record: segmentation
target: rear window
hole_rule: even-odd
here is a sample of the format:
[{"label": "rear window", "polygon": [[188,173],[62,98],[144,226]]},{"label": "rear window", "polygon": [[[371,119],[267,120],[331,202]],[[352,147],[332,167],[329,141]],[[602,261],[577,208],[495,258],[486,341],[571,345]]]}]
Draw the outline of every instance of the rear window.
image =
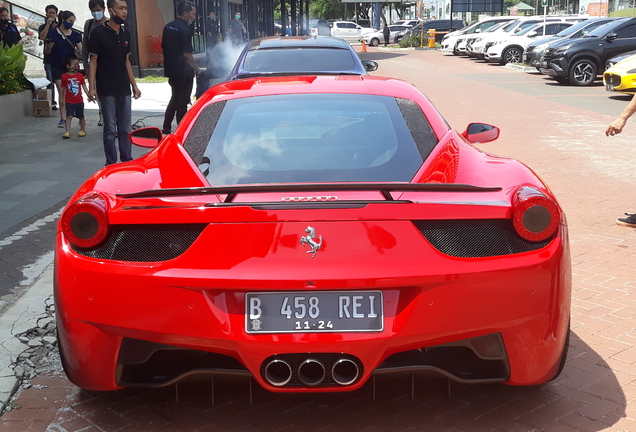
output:
[{"label": "rear window", "polygon": [[356,64],[350,51],[346,49],[327,49],[305,48],[295,48],[293,49],[276,49],[254,50],[248,52],[244,62],[244,70],[251,72],[302,72],[345,71],[355,69]]},{"label": "rear window", "polygon": [[[410,133],[399,106],[394,98],[382,96],[342,94],[296,94],[292,95],[261,96],[227,101],[199,162],[195,161],[212,186],[258,183],[372,181],[409,182],[422,164],[422,157]],[[204,110],[191,130],[196,130],[199,122],[205,125],[209,120]],[[214,104],[205,108],[214,110]]]}]

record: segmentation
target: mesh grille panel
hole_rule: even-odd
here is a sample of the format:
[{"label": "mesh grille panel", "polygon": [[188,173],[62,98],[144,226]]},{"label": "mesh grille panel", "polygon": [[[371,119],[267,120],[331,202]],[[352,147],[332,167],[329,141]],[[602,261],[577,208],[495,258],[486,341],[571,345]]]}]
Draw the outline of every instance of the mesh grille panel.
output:
[{"label": "mesh grille panel", "polygon": [[206,226],[206,224],[177,224],[173,225],[149,225],[145,226],[131,225],[115,225],[111,227],[111,233],[107,241],[96,250],[82,250],[72,246],[74,251],[81,255],[93,258],[122,261],[149,262],[166,261],[177,257],[186,251],[198,237]]},{"label": "mesh grille panel", "polygon": [[609,80],[610,84],[616,87],[620,86],[621,84],[621,77],[620,75],[612,74],[608,74],[610,79]]},{"label": "mesh grille panel", "polygon": [[415,225],[428,241],[441,252],[451,256],[468,258],[507,255],[533,251],[545,247],[551,240],[537,243],[527,241],[520,237],[515,231],[510,220],[504,219],[486,219],[484,220],[435,220],[413,221]]}]

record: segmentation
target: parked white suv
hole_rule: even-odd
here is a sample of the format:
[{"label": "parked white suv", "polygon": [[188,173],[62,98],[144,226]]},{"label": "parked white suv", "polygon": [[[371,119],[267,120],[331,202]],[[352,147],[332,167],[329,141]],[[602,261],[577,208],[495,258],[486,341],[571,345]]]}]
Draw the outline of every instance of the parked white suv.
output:
[{"label": "parked white suv", "polygon": [[501,64],[514,63],[521,63],[523,58],[523,54],[527,46],[532,42],[547,36],[552,36],[573,25],[573,22],[549,22],[545,24],[536,24],[504,39],[496,41],[484,54],[487,61],[495,61]]},{"label": "parked white suv", "polygon": [[366,34],[370,33],[375,32],[375,29],[369,28],[365,28],[355,23],[346,21],[336,21],[332,23],[331,32],[331,36],[341,38],[345,40],[349,40],[360,41]]},{"label": "parked white suv", "polygon": [[493,26],[499,23],[515,19],[514,17],[506,16],[502,16],[500,17],[490,17],[472,24],[460,30],[445,35],[441,42],[442,46],[442,51],[446,54],[452,54],[459,55],[458,46],[459,43],[472,36],[476,33],[480,33]]},{"label": "parked white suv", "polygon": [[[507,25],[500,31],[484,35],[475,39],[469,46],[468,51],[469,55],[483,59],[485,58],[485,54],[491,46],[500,41],[508,38],[513,35],[518,34],[527,29],[538,24],[544,23],[544,16],[533,16],[529,17],[521,17]],[[546,22],[575,22],[586,18],[581,18],[569,16],[548,16]]]}]

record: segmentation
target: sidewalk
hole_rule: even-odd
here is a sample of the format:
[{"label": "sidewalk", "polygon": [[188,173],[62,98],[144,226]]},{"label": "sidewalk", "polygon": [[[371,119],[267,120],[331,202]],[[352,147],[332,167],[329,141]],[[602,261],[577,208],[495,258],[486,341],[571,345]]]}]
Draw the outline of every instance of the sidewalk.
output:
[{"label": "sidewalk", "polygon": [[[62,139],[63,129],[57,127],[60,111],[52,111],[52,117],[28,117],[21,121],[4,127],[0,133],[0,252],[0,406],[6,403],[18,382],[15,371],[10,367],[21,353],[29,348],[42,347],[53,347],[55,334],[48,331],[31,340],[21,334],[41,324],[44,332],[52,317],[47,315],[47,305],[52,306],[52,266],[55,229],[60,213],[70,196],[85,179],[104,166],[105,160],[102,143],[102,128],[97,125],[98,113],[96,104],[86,103],[86,137],[77,137],[79,127],[75,119],[71,139]],[[132,102],[132,121],[140,126],[161,126],[165,109],[170,98],[170,88],[167,83],[155,84],[139,83],[143,98]],[[138,157],[148,150],[133,146],[133,156]]]}]

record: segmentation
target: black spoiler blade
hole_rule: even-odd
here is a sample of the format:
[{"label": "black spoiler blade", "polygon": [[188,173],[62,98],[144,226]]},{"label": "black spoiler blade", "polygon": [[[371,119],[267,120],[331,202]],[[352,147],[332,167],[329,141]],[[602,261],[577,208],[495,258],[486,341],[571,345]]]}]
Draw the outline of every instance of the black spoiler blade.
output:
[{"label": "black spoiler blade", "polygon": [[179,196],[208,195],[226,195],[225,204],[233,201],[237,194],[246,193],[308,192],[353,191],[376,191],[381,193],[386,201],[394,201],[389,192],[396,191],[438,192],[494,192],[501,191],[502,187],[484,187],[464,184],[432,183],[322,183],[318,184],[274,184],[252,185],[240,185],[213,187],[165,189],[151,190],[126,194],[117,194],[118,198],[153,198]]}]

